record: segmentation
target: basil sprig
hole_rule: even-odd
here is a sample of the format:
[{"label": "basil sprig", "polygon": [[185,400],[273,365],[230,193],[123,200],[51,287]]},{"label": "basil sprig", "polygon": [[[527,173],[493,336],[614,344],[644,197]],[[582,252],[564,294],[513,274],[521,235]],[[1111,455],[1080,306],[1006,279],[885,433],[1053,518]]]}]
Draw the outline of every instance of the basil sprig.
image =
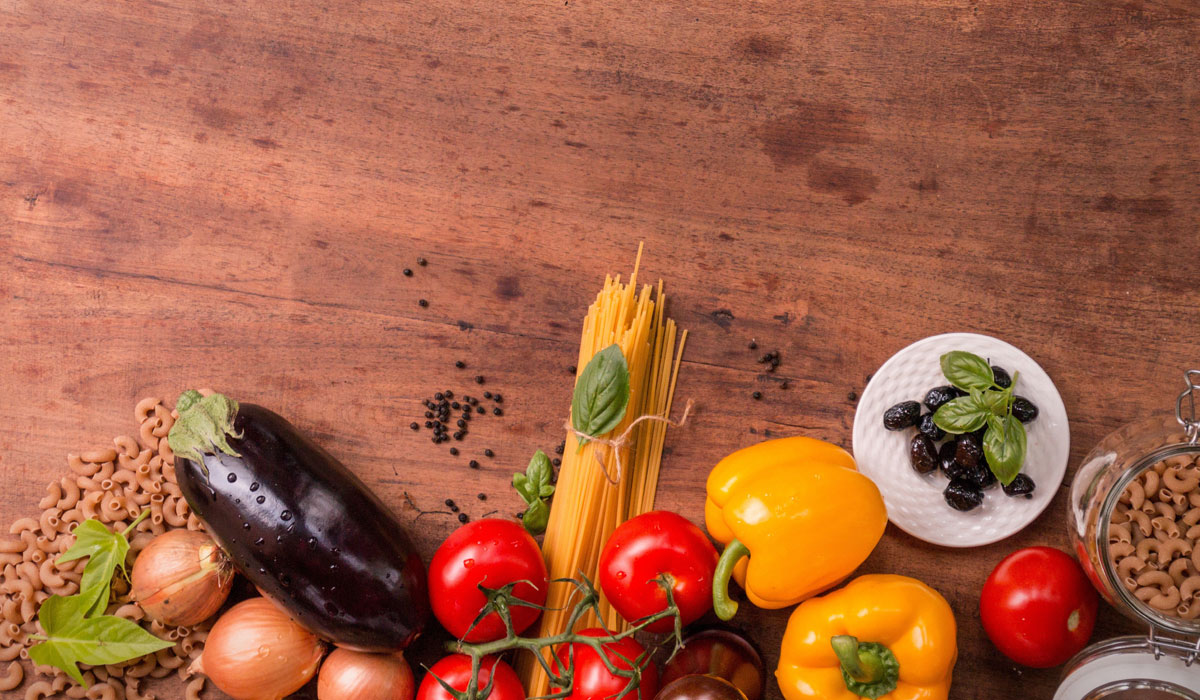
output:
[{"label": "basil sprig", "polygon": [[1012,413],[1014,391],[1019,374],[1014,372],[1010,386],[1002,387],[996,384],[994,374],[988,362],[975,354],[963,351],[952,351],[941,356],[940,363],[944,376],[956,387],[969,393],[943,404],[935,413],[933,420],[938,427],[951,435],[973,432],[986,426],[983,442],[983,450],[991,471],[1003,485],[1009,485],[1021,471],[1027,448],[1027,437],[1024,426]]},{"label": "basil sprig", "polygon": [[[572,399],[571,419],[574,430],[587,436],[599,437],[615,428],[625,416],[630,396],[630,386],[627,362],[619,346],[614,343],[594,355],[579,376]],[[577,436],[580,449],[588,441],[587,437]]]},{"label": "basil sprig", "polygon": [[522,517],[522,523],[526,530],[535,536],[544,532],[548,522],[549,514],[548,498],[553,495],[555,488],[551,483],[553,472],[552,464],[543,451],[537,450],[524,473],[514,473],[512,482],[515,489],[528,506]]},{"label": "basil sprig", "polygon": [[119,663],[171,647],[173,643],[156,637],[136,623],[127,619],[102,614],[109,602],[111,581],[118,566],[125,574],[125,559],[130,546],[126,537],[150,511],[146,510],[121,533],[113,533],[99,520],[89,519],[75,529],[76,540],[70,548],[56,560],[60,564],[84,557],[90,557],[81,577],[79,593],[71,596],[51,596],[39,608],[38,617],[45,634],[33,636],[43,641],[29,649],[30,658],[37,664],[58,667],[86,689],[87,684],[76,664],[83,663],[95,666]]}]

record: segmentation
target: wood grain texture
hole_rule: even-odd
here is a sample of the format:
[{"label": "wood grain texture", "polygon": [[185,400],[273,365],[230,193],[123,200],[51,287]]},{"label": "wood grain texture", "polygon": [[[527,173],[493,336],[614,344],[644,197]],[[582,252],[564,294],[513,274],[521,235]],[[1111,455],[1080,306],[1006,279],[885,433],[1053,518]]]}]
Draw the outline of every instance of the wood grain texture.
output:
[{"label": "wood grain texture", "polygon": [[[665,278],[675,318],[692,331],[677,396],[697,400],[695,421],[669,437],[658,503],[701,521],[704,475],[722,455],[769,435],[809,434],[849,446],[855,392],[890,354],[921,336],[956,330],[993,333],[1024,349],[1045,367],[1061,389],[1072,421],[1072,470],[1098,438],[1129,419],[1170,408],[1183,369],[1196,364],[1200,296],[1191,265],[1200,253],[1200,62],[1197,9],[1183,0],[784,2],[405,1],[348,3],[54,2],[3,0],[0,4],[0,250],[0,521],[29,513],[67,451],[127,432],[136,399],[204,384],[285,413],[364,477],[412,525],[426,558],[456,523],[405,508],[404,491],[425,504],[446,498],[515,511],[510,472],[561,440],[581,317],[606,272],[627,272],[638,241],[646,241],[645,275]],[[924,545],[892,527],[863,569],[918,575],[945,593],[958,613],[961,644],[953,698],[1050,697],[1059,672],[1016,669],[990,646],[977,623],[976,593],[992,566],[1008,551],[1030,544],[1065,545],[1065,491],[1031,528],[999,544],[963,552]],[[504,419],[480,421],[463,448],[497,450],[477,473],[406,427],[434,390],[468,388],[475,372],[506,396]],[[773,663],[787,612],[752,612],[741,619]],[[746,346],[751,337],[784,357],[777,377],[765,377]],[[1137,629],[1105,609],[1096,639]]]}]

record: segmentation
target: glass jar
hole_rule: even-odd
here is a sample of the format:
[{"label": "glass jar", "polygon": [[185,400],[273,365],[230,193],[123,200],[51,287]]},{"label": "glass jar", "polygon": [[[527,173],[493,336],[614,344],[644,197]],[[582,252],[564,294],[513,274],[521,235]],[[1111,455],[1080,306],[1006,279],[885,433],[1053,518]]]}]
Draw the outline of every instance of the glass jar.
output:
[{"label": "glass jar", "polygon": [[[1122,427],[1104,438],[1083,461],[1072,482],[1068,502],[1068,526],[1073,548],[1082,566],[1103,598],[1120,612],[1149,627],[1147,637],[1121,637],[1089,646],[1067,665],[1056,700],[1074,700],[1106,698],[1184,698],[1200,700],[1200,618],[1190,620],[1158,610],[1131,593],[1121,581],[1111,550],[1109,526],[1125,489],[1144,472],[1166,459],[1200,457],[1200,423],[1196,417],[1193,392],[1200,381],[1200,369],[1186,372],[1187,389],[1178,397],[1175,416],[1160,415]],[[1200,595],[1193,604],[1200,605]]]}]

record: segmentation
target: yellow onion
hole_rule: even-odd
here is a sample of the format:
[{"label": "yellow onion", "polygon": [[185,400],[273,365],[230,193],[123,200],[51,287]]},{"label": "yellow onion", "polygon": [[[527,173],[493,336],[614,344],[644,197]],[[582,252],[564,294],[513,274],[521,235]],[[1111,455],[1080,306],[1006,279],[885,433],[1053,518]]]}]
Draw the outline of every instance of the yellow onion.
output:
[{"label": "yellow onion", "polygon": [[295,622],[277,606],[265,598],[251,598],[232,607],[219,618],[208,634],[202,655],[192,664],[190,671],[206,675],[217,687],[235,700],[279,700],[304,686],[317,671],[325,649],[318,638]]},{"label": "yellow onion", "polygon": [[415,689],[414,678],[411,669],[401,654],[375,654],[338,648],[330,654],[322,666],[318,677],[317,700],[413,700]]},{"label": "yellow onion", "polygon": [[132,595],[149,617],[166,625],[177,626],[189,626],[200,623],[218,611],[228,596],[232,581],[232,570],[226,558],[216,543],[207,535],[200,532],[180,529],[166,532],[154,538],[136,557],[131,575]]}]

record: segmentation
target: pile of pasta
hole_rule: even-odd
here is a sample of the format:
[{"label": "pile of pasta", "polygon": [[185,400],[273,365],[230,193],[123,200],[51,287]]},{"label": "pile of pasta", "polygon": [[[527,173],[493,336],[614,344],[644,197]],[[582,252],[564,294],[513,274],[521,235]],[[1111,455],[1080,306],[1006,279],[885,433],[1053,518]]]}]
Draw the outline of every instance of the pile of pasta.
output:
[{"label": "pile of pasta", "polygon": [[[628,441],[615,446],[591,440],[580,449],[578,437],[569,430],[543,545],[543,550],[551,580],[578,576],[580,572],[597,582],[600,551],[618,524],[653,509],[667,425],[666,420],[646,420],[635,425]],[[637,274],[642,247],[627,285],[619,276],[606,276],[604,286],[585,316],[577,368],[580,374],[596,353],[615,343],[619,345],[629,368],[630,395],[625,416],[609,435],[620,436],[642,415],[669,418],[687,331],[677,336],[676,323],[666,316],[662,285],[637,287]],[[550,585],[545,611],[540,620],[537,636],[551,636],[564,632],[572,606],[569,597],[575,589],[569,583],[555,582]],[[549,678],[535,659],[525,654],[517,663],[530,698],[549,693]],[[603,597],[599,603],[601,619],[590,613],[579,619],[578,628],[604,626],[611,630],[626,630],[627,624]]]},{"label": "pile of pasta", "polygon": [[1140,474],[1123,491],[1108,529],[1109,555],[1123,585],[1138,599],[1163,614],[1188,620],[1200,618],[1200,457],[1176,456],[1161,461]]},{"label": "pile of pasta", "polygon": [[85,690],[58,669],[32,665],[27,648],[36,642],[30,635],[43,633],[36,618],[38,606],[53,594],[66,596],[77,593],[86,558],[59,565],[54,560],[74,543],[73,529],[80,523],[95,517],[115,532],[123,530],[145,509],[152,511],[131,533],[128,563],[157,535],[174,528],[203,529],[183,498],[174,474],[174,456],[165,437],[178,416],[158,398],[147,398],[135,405],[135,416],[140,425],[137,435],[115,437],[112,446],[67,455],[69,474],[49,484],[39,506],[40,516],[22,518],[11,524],[8,537],[0,537],[0,612],[0,662],[7,662],[7,672],[0,675],[0,691],[12,691],[28,680],[24,699],[33,700],[60,695],[97,700],[151,700],[155,697],[141,688],[146,681],[176,674],[186,682],[186,698],[193,700],[201,696],[205,681],[203,677],[190,678],[187,669],[191,660],[199,656],[211,621],[192,627],[166,627],[157,622],[143,622],[143,611],[131,600],[128,581],[118,573],[113,579],[107,613],[137,621],[158,637],[175,642],[174,646],[134,661],[98,667],[80,666],[90,687]]}]

